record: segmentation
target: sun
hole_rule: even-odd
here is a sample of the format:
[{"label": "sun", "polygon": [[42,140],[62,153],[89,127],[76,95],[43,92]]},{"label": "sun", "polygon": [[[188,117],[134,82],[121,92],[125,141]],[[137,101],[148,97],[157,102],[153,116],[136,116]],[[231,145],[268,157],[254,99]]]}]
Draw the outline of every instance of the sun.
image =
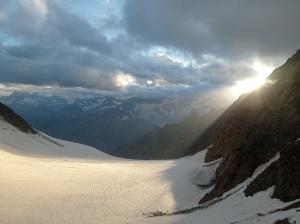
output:
[{"label": "sun", "polygon": [[240,80],[241,81],[236,81],[236,85],[233,88],[234,94],[238,96],[248,92],[251,92],[260,87],[265,83],[265,79],[263,77],[259,77],[258,75],[258,77],[250,79]]},{"label": "sun", "polygon": [[233,87],[232,89],[233,93],[235,96],[239,96],[245,93],[254,91],[256,89],[264,85],[267,78],[272,71],[273,71],[274,67],[269,65],[263,64],[263,63],[259,61],[255,61],[252,66],[253,70],[256,72],[256,76],[253,78],[241,80],[236,81],[236,83]]}]

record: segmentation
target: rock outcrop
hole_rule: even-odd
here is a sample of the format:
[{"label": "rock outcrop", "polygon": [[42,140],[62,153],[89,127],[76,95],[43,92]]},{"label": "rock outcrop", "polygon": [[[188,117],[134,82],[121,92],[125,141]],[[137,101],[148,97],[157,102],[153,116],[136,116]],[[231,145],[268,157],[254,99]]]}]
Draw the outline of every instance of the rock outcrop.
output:
[{"label": "rock outcrop", "polygon": [[[271,186],[275,186],[274,197],[278,198],[284,201],[290,201],[300,197],[299,166],[300,163],[299,144],[297,140],[300,136],[300,49],[296,54],[289,59],[285,64],[274,70],[263,87],[249,94],[241,96],[232,106],[228,108],[222,116],[199,138],[191,149],[191,153],[198,151],[212,144],[205,158],[207,162],[223,157],[222,161],[216,172],[216,184],[213,190],[204,196],[200,201],[200,204],[222,195],[229,190],[251,177],[257,167],[262,164],[270,160],[276,153],[280,153],[280,159],[268,168],[249,185],[246,191],[246,195],[251,195],[261,190],[264,190]],[[284,174],[291,171],[292,175],[286,175]]]},{"label": "rock outcrop", "polygon": [[273,197],[278,198],[285,202],[292,201],[300,197],[300,142],[298,141],[294,143],[288,143],[286,147],[284,147],[280,153],[280,159],[272,164],[262,173],[246,188],[245,192],[246,196],[251,196],[260,191],[266,190],[266,189],[274,185],[274,190]]},{"label": "rock outcrop", "polygon": [[0,104],[0,118],[4,119],[4,120],[20,130],[20,131],[28,133],[36,134],[37,133],[23,118],[18,115],[12,110],[8,107],[1,103]]}]

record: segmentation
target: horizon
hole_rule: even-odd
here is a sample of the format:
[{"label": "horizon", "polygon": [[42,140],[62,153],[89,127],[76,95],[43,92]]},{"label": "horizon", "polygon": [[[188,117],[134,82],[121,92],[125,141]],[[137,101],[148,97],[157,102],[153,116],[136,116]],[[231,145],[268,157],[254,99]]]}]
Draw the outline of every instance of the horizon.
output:
[{"label": "horizon", "polygon": [[83,224],[184,224],[300,224],[300,9],[300,0],[88,0],[0,0],[0,223]]}]

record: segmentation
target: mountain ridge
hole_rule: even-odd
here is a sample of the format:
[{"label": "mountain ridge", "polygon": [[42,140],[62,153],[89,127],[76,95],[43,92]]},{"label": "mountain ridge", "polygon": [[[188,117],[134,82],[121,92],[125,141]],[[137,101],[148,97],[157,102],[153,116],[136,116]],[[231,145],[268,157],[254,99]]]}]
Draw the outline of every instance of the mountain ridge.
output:
[{"label": "mountain ridge", "polygon": [[[250,195],[273,186],[276,187],[272,196],[285,201],[289,201],[300,198],[300,184],[298,180],[300,179],[299,144],[297,140],[300,136],[300,52],[299,50],[281,66],[273,71],[270,75],[265,85],[257,90],[241,97],[220,116],[216,121],[196,142],[190,150],[191,153],[204,148],[210,146],[206,155],[205,161],[212,161],[223,157],[223,159],[216,172],[216,186],[200,200],[200,204],[206,202],[223,195],[223,194],[244,181],[251,176],[256,168],[260,165],[268,161],[279,152],[279,160],[257,178],[246,190],[246,194]],[[283,174],[289,171],[290,169],[294,177],[287,177]],[[274,175],[273,179],[265,178],[268,173]],[[291,162],[291,166],[287,163]]]},{"label": "mountain ridge", "polygon": [[121,157],[133,159],[173,159],[182,157],[188,155],[188,149],[194,142],[197,138],[225,109],[213,109],[208,112],[204,114],[200,115],[197,111],[193,110],[190,115],[186,117],[183,121],[176,123],[166,125],[160,128],[155,129],[148,133],[143,136],[136,141],[125,145],[121,145],[113,154]]},{"label": "mountain ridge", "polygon": [[0,98],[3,103],[12,108],[23,117],[31,123],[33,127],[46,133],[54,137],[89,145],[109,153],[113,152],[119,145],[131,143],[137,140],[147,133],[166,124],[170,123],[179,122],[185,118],[193,108],[201,111],[209,107],[206,103],[201,101],[201,99],[186,98],[182,99],[162,98],[152,98],[146,99],[134,97],[128,98],[121,98],[110,96],[99,95],[86,98],[66,99],[60,96],[46,94],[33,93],[15,92],[9,96],[5,96]]}]

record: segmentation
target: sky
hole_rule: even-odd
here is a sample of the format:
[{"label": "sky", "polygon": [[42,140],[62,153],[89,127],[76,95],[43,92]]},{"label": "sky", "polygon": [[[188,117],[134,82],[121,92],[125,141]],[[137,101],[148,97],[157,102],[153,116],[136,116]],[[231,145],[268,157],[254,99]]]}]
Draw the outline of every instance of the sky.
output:
[{"label": "sky", "polygon": [[236,88],[237,93],[242,92],[253,82],[257,83],[267,76],[272,69],[281,64],[300,47],[300,0],[229,0],[225,1],[209,0],[82,0],[0,0],[0,92],[5,90],[29,88],[81,88],[93,91],[124,92],[141,95],[187,91],[202,91],[232,87]]}]

